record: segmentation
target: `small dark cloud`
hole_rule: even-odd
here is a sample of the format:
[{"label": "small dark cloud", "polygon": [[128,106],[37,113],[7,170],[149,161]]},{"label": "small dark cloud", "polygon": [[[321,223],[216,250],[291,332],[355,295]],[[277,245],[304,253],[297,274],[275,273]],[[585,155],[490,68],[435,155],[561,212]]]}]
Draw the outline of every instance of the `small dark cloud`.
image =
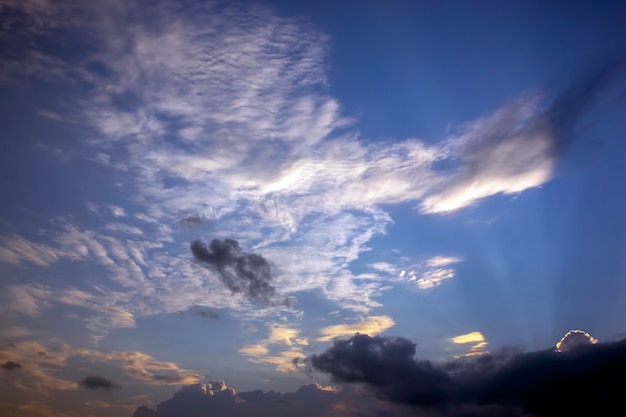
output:
[{"label": "small dark cloud", "polygon": [[6,361],[0,365],[0,367],[6,370],[10,370],[21,369],[22,367],[19,363],[12,361]]},{"label": "small dark cloud", "polygon": [[220,310],[213,308],[195,305],[186,311],[180,311],[183,313],[208,319],[217,320],[221,319],[221,314]]},{"label": "small dark cloud", "polygon": [[192,225],[200,225],[204,223],[206,221],[202,218],[197,216],[189,216],[182,218],[178,221],[181,223]]},{"label": "small dark cloud", "polygon": [[276,290],[271,284],[272,278],[271,267],[268,261],[261,255],[243,252],[237,240],[228,239],[220,240],[214,238],[208,246],[200,240],[191,241],[190,247],[194,257],[198,260],[216,268],[223,283],[234,293],[241,293],[251,300],[255,300],[274,305],[278,304],[289,305],[291,300],[287,299],[276,303]]},{"label": "small dark cloud", "polygon": [[466,357],[439,364],[415,359],[415,344],[406,338],[373,337],[356,335],[347,340],[338,340],[325,352],[306,359],[312,369],[330,374],[335,381],[363,383],[373,388],[382,399],[423,409],[450,409],[459,410],[472,406],[484,411],[488,409],[503,411],[499,415],[518,415],[522,412],[540,416],[569,415],[580,413],[597,414],[602,409],[622,406],[621,381],[626,370],[626,341],[597,344],[581,344],[571,351],[557,352],[552,348],[540,351],[524,353],[510,349],[473,357]]},{"label": "small dark cloud", "polygon": [[84,388],[93,390],[102,389],[107,392],[120,386],[106,378],[99,376],[88,376],[78,383]]}]

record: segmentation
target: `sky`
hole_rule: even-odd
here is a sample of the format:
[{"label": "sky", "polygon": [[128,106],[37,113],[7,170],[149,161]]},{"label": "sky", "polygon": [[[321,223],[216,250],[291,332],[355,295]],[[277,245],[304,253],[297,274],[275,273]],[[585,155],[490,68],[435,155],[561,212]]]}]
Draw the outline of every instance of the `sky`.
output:
[{"label": "sky", "polygon": [[363,1],[37,0],[0,0],[0,401],[0,415],[53,417],[332,416],[539,416],[586,410],[621,400],[611,378],[626,372],[626,171],[626,3],[619,1]]}]

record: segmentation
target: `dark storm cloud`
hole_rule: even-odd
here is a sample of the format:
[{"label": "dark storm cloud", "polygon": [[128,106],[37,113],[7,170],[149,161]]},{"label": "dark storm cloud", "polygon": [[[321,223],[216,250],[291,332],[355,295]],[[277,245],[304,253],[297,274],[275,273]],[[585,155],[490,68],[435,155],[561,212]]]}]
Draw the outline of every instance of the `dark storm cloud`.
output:
[{"label": "dark storm cloud", "polygon": [[6,370],[10,370],[21,369],[22,367],[19,363],[12,361],[6,361],[0,365],[0,367]]},{"label": "dark storm cloud", "polygon": [[510,350],[476,357],[463,358],[439,365],[415,359],[415,344],[405,338],[370,337],[366,335],[356,335],[348,340],[337,340],[325,353],[310,356],[308,363],[313,369],[330,374],[337,382],[355,382],[364,383],[375,389],[382,399],[422,407],[444,409],[449,406],[457,409],[471,405],[516,410],[543,416],[564,415],[575,412],[597,414],[599,407],[616,407],[621,405],[621,379],[626,371],[626,340],[616,342],[592,345],[582,345],[567,352],[558,352],[553,349],[528,353],[522,353]]},{"label": "dark storm cloud", "polygon": [[120,386],[106,378],[99,376],[88,376],[78,383],[84,388],[93,390],[102,389],[107,392]]},{"label": "dark storm cloud", "polygon": [[[270,264],[265,258],[257,254],[243,252],[237,240],[228,239],[220,240],[214,238],[208,246],[200,240],[191,241],[190,247],[194,257],[198,260],[216,268],[223,283],[234,293],[243,293],[247,298],[273,304],[276,297],[276,290],[271,284],[272,277]],[[278,304],[288,304],[288,299]]]},{"label": "dark storm cloud", "polygon": [[337,382],[360,382],[368,384],[376,388],[384,398],[396,402],[425,404],[444,403],[450,400],[449,388],[451,384],[451,376],[444,371],[434,366],[431,362],[414,360],[417,345],[407,339],[400,337],[391,337],[371,336],[358,334],[347,340],[336,340],[331,348],[322,354],[310,356],[310,364],[314,369],[330,374]]}]

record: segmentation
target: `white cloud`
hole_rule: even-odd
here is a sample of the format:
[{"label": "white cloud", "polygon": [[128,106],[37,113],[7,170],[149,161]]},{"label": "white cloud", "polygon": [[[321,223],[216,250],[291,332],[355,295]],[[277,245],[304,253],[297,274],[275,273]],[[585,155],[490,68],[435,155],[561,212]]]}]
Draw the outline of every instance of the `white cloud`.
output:
[{"label": "white cloud", "polygon": [[111,212],[113,216],[118,217],[122,217],[126,216],[126,212],[125,212],[124,208],[121,207],[116,205],[109,205],[108,207]]},{"label": "white cloud", "polygon": [[432,268],[443,267],[460,262],[462,260],[461,259],[457,257],[445,256],[437,256],[430,258],[426,263],[427,266]]},{"label": "white cloud", "polygon": [[458,172],[447,180],[443,187],[426,197],[420,204],[421,211],[425,213],[442,213],[451,212],[473,204],[481,199],[494,195],[519,193],[527,189],[537,187],[551,179],[554,164],[553,147],[553,134],[547,122],[539,118],[539,103],[537,97],[523,97],[489,116],[471,123],[464,128],[460,135],[449,139],[449,148],[452,157],[459,161],[460,165]]}]

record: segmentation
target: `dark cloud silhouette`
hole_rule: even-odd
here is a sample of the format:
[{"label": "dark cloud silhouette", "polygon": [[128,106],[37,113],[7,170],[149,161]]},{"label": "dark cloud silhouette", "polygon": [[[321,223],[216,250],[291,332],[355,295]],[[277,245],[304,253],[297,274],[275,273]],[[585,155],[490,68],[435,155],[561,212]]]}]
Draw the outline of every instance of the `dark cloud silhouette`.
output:
[{"label": "dark cloud silhouette", "polygon": [[266,392],[259,390],[237,393],[222,381],[213,381],[205,385],[197,384],[184,387],[170,399],[158,404],[155,410],[142,406],[136,409],[133,417],[252,417],[276,416],[293,417],[359,416],[364,417],[397,417],[409,415],[404,407],[379,401],[372,395],[358,390],[350,389],[338,391],[323,387],[315,383],[303,386],[293,393]]},{"label": "dark cloud silhouette", "polygon": [[319,355],[312,355],[307,361],[311,368],[331,375],[335,381],[364,383],[372,387],[382,399],[423,408],[439,409],[452,407],[457,410],[470,406],[475,406],[507,410],[503,415],[512,415],[521,411],[541,416],[565,415],[576,413],[597,414],[599,408],[619,407],[621,403],[621,379],[626,369],[626,340],[610,343],[581,345],[567,352],[558,352],[553,349],[527,353],[509,350],[472,357],[466,357],[440,364],[415,359],[415,344],[405,338],[373,337],[358,334],[347,340],[338,340],[326,351]]},{"label": "dark cloud silhouette", "polygon": [[6,361],[0,365],[0,367],[6,370],[10,370],[21,369],[22,367],[19,363],[12,361]]},{"label": "dark cloud silhouette", "polygon": [[310,364],[313,369],[330,374],[336,382],[361,382],[374,386],[384,399],[402,403],[416,403],[425,405],[450,402],[450,393],[451,377],[445,371],[434,366],[431,362],[415,360],[416,344],[402,337],[386,337],[358,334],[347,340],[336,340],[331,348],[322,354],[310,356]]},{"label": "dark cloud silhouette", "polygon": [[107,392],[120,386],[106,378],[99,376],[88,376],[78,383],[84,388],[93,390],[102,389]]},{"label": "dark cloud silhouette", "polygon": [[265,258],[257,254],[243,252],[237,240],[227,239],[223,240],[213,239],[208,246],[200,240],[191,241],[190,247],[194,257],[198,260],[216,268],[223,283],[234,293],[243,293],[246,297],[270,304],[290,304],[289,298],[276,303],[276,290],[271,284],[272,277],[270,264]]}]

